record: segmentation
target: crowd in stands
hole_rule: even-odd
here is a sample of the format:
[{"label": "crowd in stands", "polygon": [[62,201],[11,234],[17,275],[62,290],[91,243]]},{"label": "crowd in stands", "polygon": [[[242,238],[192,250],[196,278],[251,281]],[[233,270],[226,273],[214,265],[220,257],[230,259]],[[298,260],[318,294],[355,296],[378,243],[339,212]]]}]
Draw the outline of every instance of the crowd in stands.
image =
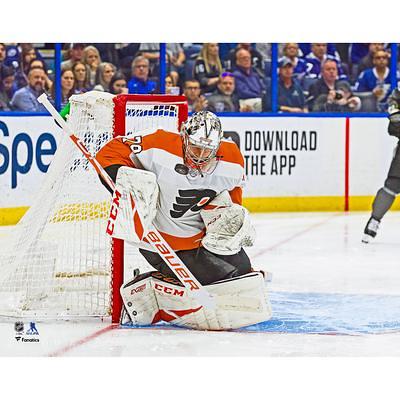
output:
[{"label": "crowd in stands", "polygon": [[[215,112],[269,112],[274,109],[281,113],[330,112],[386,112],[387,100],[393,80],[390,68],[390,45],[382,43],[335,44],[331,43],[286,43],[278,45],[278,93],[276,106],[271,103],[271,93],[274,82],[271,81],[271,45],[264,43],[167,43],[166,48],[166,94],[183,94],[187,97],[190,111],[209,110]],[[60,81],[61,87],[61,106],[65,105],[71,95],[94,90],[109,92],[114,94],[125,93],[147,94],[160,92],[160,43],[63,43]],[[45,110],[35,99],[45,91],[54,99],[56,87],[54,83],[54,65],[49,66],[39,47],[31,43],[0,43],[0,111],[19,111],[40,112]],[[397,82],[400,72],[395,71]]]}]

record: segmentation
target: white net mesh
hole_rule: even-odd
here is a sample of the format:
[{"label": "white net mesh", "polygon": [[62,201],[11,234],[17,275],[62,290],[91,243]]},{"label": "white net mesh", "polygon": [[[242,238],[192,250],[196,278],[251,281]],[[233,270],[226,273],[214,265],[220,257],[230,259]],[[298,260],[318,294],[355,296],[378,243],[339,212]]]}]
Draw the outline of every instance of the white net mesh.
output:
[{"label": "white net mesh", "polygon": [[166,130],[175,131],[177,130],[178,113],[178,106],[174,104],[147,104],[145,105],[141,104],[139,108],[137,102],[129,102],[128,100],[126,107],[126,134],[129,134],[133,132],[143,130],[149,128],[162,128]]},{"label": "white net mesh", "polygon": [[[112,252],[111,243],[105,232],[105,226],[109,212],[110,194],[101,184],[93,168],[66,134],[55,155],[35,202],[18,224],[6,242],[2,242],[0,258],[0,316],[31,316],[57,318],[80,316],[105,316],[110,314],[110,292]],[[114,109],[113,96],[107,93],[92,92],[71,97],[71,111],[68,121],[75,135],[79,137],[93,156],[113,135]],[[167,129],[177,130],[177,106],[166,105],[166,110],[159,104],[153,105],[128,102],[126,114],[126,132],[133,132],[148,128],[161,126]]]}]

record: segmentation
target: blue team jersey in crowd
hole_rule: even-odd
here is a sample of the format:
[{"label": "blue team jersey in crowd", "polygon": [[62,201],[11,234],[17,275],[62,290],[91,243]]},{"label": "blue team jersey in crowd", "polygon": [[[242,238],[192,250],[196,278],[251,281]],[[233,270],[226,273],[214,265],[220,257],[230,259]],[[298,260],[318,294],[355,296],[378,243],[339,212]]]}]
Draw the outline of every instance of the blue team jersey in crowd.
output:
[{"label": "blue team jersey in crowd", "polygon": [[[308,65],[307,77],[312,78],[320,78],[321,66],[321,61],[312,53],[310,53],[306,56],[305,61]],[[327,53],[324,58],[324,60],[328,59],[336,61],[338,72],[338,80],[347,80],[348,78],[343,69],[340,59]]]},{"label": "blue team jersey in crowd", "polygon": [[378,75],[375,68],[371,68],[363,71],[359,76],[355,86],[355,90],[359,92],[372,91],[379,83],[383,85],[390,85],[391,81],[390,80],[390,71],[387,67],[384,77],[384,81],[379,81]]},{"label": "blue team jersey in crowd", "polygon": [[[360,92],[372,92],[373,89],[378,86],[381,85],[384,91],[384,95],[380,98],[378,98],[378,110],[384,112],[387,108],[387,100],[390,94],[391,80],[390,74],[390,70],[387,66],[383,81],[379,79],[376,68],[372,68],[364,70],[359,76],[357,81],[355,85],[355,91]],[[396,80],[399,81],[399,71],[396,74]]]},{"label": "blue team jersey in crowd", "polygon": [[134,77],[128,81],[128,90],[129,94],[149,94],[154,92],[156,88],[156,83],[153,81],[149,80],[145,82]]},{"label": "blue team jersey in crowd", "polygon": [[301,79],[307,74],[310,68],[309,64],[308,66],[305,60],[303,59],[298,58],[296,66],[294,67],[293,76],[294,78]]},{"label": "blue team jersey in crowd", "polygon": [[[299,47],[299,48],[301,52],[300,56],[303,57],[304,57],[310,53],[311,53],[311,49],[312,45],[311,43],[298,43]],[[334,44],[330,43],[327,43],[327,54],[331,55],[335,57],[339,58],[339,55]]]}]

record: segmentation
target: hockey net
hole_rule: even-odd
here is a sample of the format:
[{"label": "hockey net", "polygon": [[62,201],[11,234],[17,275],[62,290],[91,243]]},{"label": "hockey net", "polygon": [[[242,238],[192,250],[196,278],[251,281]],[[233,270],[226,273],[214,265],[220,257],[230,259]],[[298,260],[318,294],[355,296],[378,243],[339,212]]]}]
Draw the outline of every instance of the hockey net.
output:
[{"label": "hockey net", "polygon": [[[69,138],[64,135],[47,173],[43,184],[35,198],[35,202],[17,225],[6,242],[1,243],[2,251],[0,255],[0,316],[63,319],[78,317],[105,317],[111,315],[113,323],[118,321],[121,305],[119,289],[124,279],[124,243],[119,240],[111,240],[106,234],[106,224],[109,214],[111,195],[102,185],[93,168]],[[143,95],[113,95],[102,92],[89,92],[85,94],[70,97],[71,109],[68,121],[74,134],[82,140],[91,154],[95,155],[103,145],[113,137],[146,129],[162,127],[167,130],[177,131],[179,126],[187,117],[187,106],[184,96]],[[129,264],[130,268],[140,267],[144,260],[131,254]]]}]

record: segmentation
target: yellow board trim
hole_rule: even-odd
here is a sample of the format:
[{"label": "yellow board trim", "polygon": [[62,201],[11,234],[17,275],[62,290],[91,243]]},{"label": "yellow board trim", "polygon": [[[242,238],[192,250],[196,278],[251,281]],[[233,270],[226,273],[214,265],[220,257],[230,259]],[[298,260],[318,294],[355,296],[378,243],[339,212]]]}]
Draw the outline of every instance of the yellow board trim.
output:
[{"label": "yellow board trim", "polygon": [[5,225],[14,225],[19,222],[19,221],[29,208],[30,207],[14,207],[12,208],[0,208],[0,226]]},{"label": "yellow board trim", "polygon": [[[349,199],[349,207],[350,211],[363,211],[368,210],[368,211],[372,209],[372,204],[375,196],[351,196]],[[395,211],[396,211],[400,210],[400,196],[395,198],[395,200],[390,210]]]},{"label": "yellow board trim", "polygon": [[306,197],[274,197],[252,198],[243,198],[243,205],[251,212],[276,212],[325,211],[344,211],[344,196],[308,196]]},{"label": "yellow board trim", "polygon": [[[344,196],[314,196],[312,197],[273,197],[251,198],[244,198],[243,205],[251,212],[284,212],[329,211],[344,211]],[[29,207],[17,207],[13,208],[0,208],[0,225],[14,225],[21,219]],[[349,211],[370,211],[371,209],[374,196],[351,196],[349,199]],[[400,210],[400,195],[394,203],[390,210]],[[94,213],[97,217],[98,213]],[[87,214],[85,218],[89,218]]]}]

